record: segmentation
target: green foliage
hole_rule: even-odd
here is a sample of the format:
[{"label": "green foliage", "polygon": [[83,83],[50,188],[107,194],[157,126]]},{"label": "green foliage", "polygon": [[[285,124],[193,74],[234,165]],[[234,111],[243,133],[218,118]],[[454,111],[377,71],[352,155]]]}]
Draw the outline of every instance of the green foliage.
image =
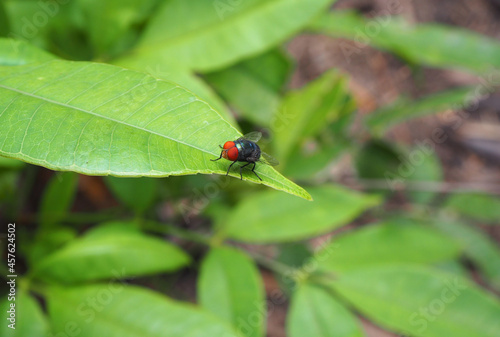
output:
[{"label": "green foliage", "polygon": [[[360,29],[362,36],[362,46],[369,44],[392,52],[404,59],[415,64],[424,64],[436,67],[451,68],[457,68],[485,75],[493,69],[500,67],[500,42],[467,30],[435,24],[417,25],[413,26],[409,23],[397,18],[376,18],[368,20],[353,12],[345,11],[343,12],[332,12],[319,17],[311,23],[310,27],[313,31],[350,39],[359,39]],[[359,45],[343,51],[347,57],[359,52]],[[376,34],[369,30],[370,23],[378,29]]]},{"label": "green foliage", "polygon": [[111,230],[102,230],[98,227],[92,231],[98,231],[98,236],[91,231],[84,236],[71,242],[38,263],[35,267],[33,272],[35,277],[40,277],[54,282],[65,283],[73,283],[114,278],[123,278],[132,276],[145,275],[166,271],[175,270],[188,264],[190,259],[182,250],[167,242],[133,231],[123,229],[124,225],[114,225]]},{"label": "green foliage", "polygon": [[426,337],[451,336],[470,337],[474,336],[493,337],[497,335],[500,328],[500,322],[490,319],[500,315],[500,302],[488,293],[480,289],[472,283],[455,275],[445,274],[438,271],[420,267],[393,265],[391,266],[364,268],[351,271],[343,274],[331,284],[332,288],[351,303],[364,315],[377,323],[400,333]]},{"label": "green foliage", "polygon": [[210,336],[226,336],[243,337],[231,328],[228,323],[224,322],[208,312],[192,305],[178,302],[146,289],[134,286],[111,282],[101,284],[77,286],[69,288],[51,287],[48,292],[48,309],[54,331],[75,333],[77,330],[80,336],[94,336],[99,335],[113,337],[142,337],[146,336],[157,337],[168,335],[174,337],[182,337],[187,335],[195,337]]},{"label": "green foliage", "polygon": [[252,260],[237,250],[225,247],[212,248],[202,262],[198,284],[198,298],[200,305],[225,321],[229,322],[245,336],[251,337],[264,336],[265,318],[266,311],[264,299],[263,285],[257,269]]},{"label": "green foliage", "polygon": [[367,209],[377,205],[379,201],[378,197],[364,195],[335,186],[325,186],[309,189],[315,202],[309,202],[270,191],[257,194],[246,198],[228,215],[227,223],[222,229],[222,234],[234,239],[249,242],[279,242],[303,239],[321,234],[347,224]]},{"label": "green foliage", "polygon": [[314,258],[321,257],[318,267],[323,270],[337,273],[368,266],[400,263],[423,264],[430,264],[457,258],[460,252],[459,247],[455,241],[432,229],[414,225],[404,225],[393,223],[385,223],[387,224],[370,225],[351,233],[345,233],[316,253]]},{"label": "green foliage", "polygon": [[484,194],[458,194],[450,197],[446,202],[445,207],[459,214],[482,222],[496,225],[500,225],[500,200],[492,196]]},{"label": "green foliage", "polygon": [[297,290],[292,302],[290,312],[287,323],[287,329],[289,336],[294,337],[306,336],[327,337],[362,337],[364,336],[359,323],[353,314],[341,303],[337,300],[326,290],[313,285],[304,284]]},{"label": "green foliage", "polygon": [[[284,51],[285,43],[308,27],[315,32],[355,40],[361,28],[376,24],[381,29],[364,42],[391,52],[413,65],[461,69],[480,75],[500,66],[500,46],[496,41],[468,31],[437,25],[410,25],[399,19],[378,18],[366,19],[352,13],[329,11],[333,0],[164,1],[156,0],[77,0],[69,2],[0,0],[0,37],[0,70],[0,181],[1,221],[18,222],[16,268],[18,276],[16,330],[0,326],[0,336],[121,336],[265,337],[266,317],[278,305],[289,299],[286,328],[289,336],[360,337],[366,335],[357,314],[392,332],[414,337],[497,337],[499,329],[500,300],[471,281],[471,273],[492,289],[500,290],[500,251],[497,244],[476,226],[455,220],[498,224],[498,199],[483,195],[449,195],[442,210],[434,207],[439,194],[425,185],[443,180],[442,167],[433,147],[440,139],[408,146],[383,138],[386,131],[401,122],[473,103],[479,92],[462,87],[414,100],[405,96],[364,116],[355,116],[358,106],[349,87],[349,76],[332,68],[297,90],[286,87],[295,67]],[[229,160],[210,161],[220,156],[219,146],[242,135],[241,131],[263,130],[262,146],[281,161],[277,168],[257,163],[256,170],[263,180],[245,170],[240,182],[237,164],[225,179]],[[358,181],[382,195],[378,196],[340,186],[328,165],[344,159],[352,159]],[[406,192],[405,217],[394,217],[393,205],[384,199],[402,187],[416,187]],[[96,195],[102,198],[114,197],[121,207],[92,206]],[[345,41],[338,42],[346,58],[360,51],[359,43],[346,49]],[[107,176],[101,180],[84,180],[76,174]],[[43,185],[48,173],[33,165],[58,171]],[[281,288],[268,290],[272,274]],[[197,285],[195,297],[189,287],[195,274]],[[493,88],[493,78],[484,76],[482,81]],[[300,179],[306,190],[284,176]],[[11,302],[4,299],[0,305],[4,313]],[[250,244],[278,244],[259,248]]]}]

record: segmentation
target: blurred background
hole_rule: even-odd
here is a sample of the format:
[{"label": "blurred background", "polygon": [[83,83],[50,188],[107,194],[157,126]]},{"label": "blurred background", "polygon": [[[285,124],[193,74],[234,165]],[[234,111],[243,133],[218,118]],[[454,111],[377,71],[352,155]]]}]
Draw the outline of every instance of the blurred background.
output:
[{"label": "blurred background", "polygon": [[[343,86],[339,105],[345,110],[333,124],[329,135],[303,140],[294,151],[297,158],[285,159],[279,155],[287,151],[272,146],[277,139],[267,117],[251,111],[262,108],[258,92],[242,83],[238,90],[257,95],[250,102],[240,98],[226,86],[231,76],[222,69],[195,72],[222,98],[209,102],[215,106],[224,103],[229,115],[238,122],[243,132],[258,130],[263,131],[270,152],[282,161],[288,161],[283,174],[305,186],[319,186],[333,183],[361,193],[382,195],[385,200],[372,210],[336,229],[311,239],[311,235],[283,245],[256,245],[244,241],[233,244],[247,251],[258,261],[267,297],[285,287],[269,263],[269,259],[279,259],[286,264],[288,251],[294,262],[300,260],[304,242],[312,251],[331,238],[386,218],[410,215],[416,219],[443,216],[467,221],[491,247],[491,251],[478,259],[481,268],[467,257],[462,260],[467,275],[489,293],[499,295],[498,245],[500,237],[500,100],[498,64],[484,64],[484,60],[496,57],[491,48],[473,49],[478,45],[500,40],[500,1],[494,0],[400,0],[338,0],[331,8],[333,14],[350,10],[361,14],[352,18],[347,14],[337,19],[338,26],[311,24],[283,44],[285,81],[280,94],[298,91],[330,71]],[[52,250],[100,222],[142,216],[202,235],[209,235],[211,225],[220,223],[220,217],[248,196],[262,190],[237,182],[224,189],[222,195],[206,200],[193,193],[214,180],[206,176],[171,177],[161,180],[143,179],[140,187],[119,182],[119,178],[80,175],[76,178],[40,167],[6,160],[3,164],[0,185],[0,223],[16,221],[22,240],[32,240],[41,211],[50,213],[52,200],[63,200],[64,222],[70,229],[51,239]],[[156,7],[151,4],[132,25],[134,31],[112,47],[91,42],[97,32],[81,35],[77,29],[70,35],[61,16],[54,16],[51,31],[31,36],[26,40],[65,59],[101,61],[122,64],[113,60],[136,42],[137,36]],[[196,302],[198,271],[192,267],[170,275],[155,275],[130,281],[184,301]],[[267,325],[267,337],[286,336],[285,323],[290,303],[285,299],[270,310]],[[201,259],[206,250],[181,233],[162,233],[197,259]],[[435,24],[448,26],[464,34],[463,44],[453,45],[453,34],[447,37],[451,47],[442,53],[440,34],[432,30]],[[419,37],[411,36],[406,43],[404,29],[398,37],[398,22],[386,23],[388,14],[396,14],[411,25],[426,25]],[[359,315],[367,337],[393,337],[402,335],[388,331]],[[46,247],[28,248],[28,244],[19,246],[29,257],[43,252]],[[76,16],[75,22],[85,25],[89,17],[70,11],[62,14]],[[464,29],[490,39],[476,44]],[[65,185],[52,196],[48,186],[57,180]],[[23,6],[5,2],[11,13],[22,12]],[[156,76],[171,70],[160,65],[158,69],[146,69]],[[136,203],[136,195],[152,196],[143,206]],[[324,153],[320,148],[333,140],[337,144]],[[277,103],[271,98],[267,110],[274,112]],[[28,263],[21,260],[19,269],[28,269]],[[21,32],[21,22],[13,24]],[[83,46],[92,45],[94,53]],[[335,133],[342,128],[341,138]],[[205,92],[197,93],[205,99]],[[53,207],[60,213],[60,205]],[[259,58],[257,68],[263,64]],[[250,62],[245,69],[252,69]]]}]

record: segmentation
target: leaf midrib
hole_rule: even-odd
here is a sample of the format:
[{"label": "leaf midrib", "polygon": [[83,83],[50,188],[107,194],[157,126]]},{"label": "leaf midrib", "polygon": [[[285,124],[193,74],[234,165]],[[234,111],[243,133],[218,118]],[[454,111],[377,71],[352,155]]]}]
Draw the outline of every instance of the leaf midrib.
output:
[{"label": "leaf midrib", "polygon": [[[135,125],[131,124],[109,117],[87,110],[74,106],[53,100],[48,98],[33,94],[20,90],[4,86],[5,85],[0,84],[0,88],[8,90],[37,99],[60,106],[70,109],[72,109],[91,115],[117,123],[126,126],[130,127],[135,129],[144,131],[150,134],[153,134],[187,146],[209,154],[216,155],[216,152],[210,152],[207,150],[199,148],[195,146],[173,138],[163,134]],[[199,100],[196,98],[192,103]]]}]

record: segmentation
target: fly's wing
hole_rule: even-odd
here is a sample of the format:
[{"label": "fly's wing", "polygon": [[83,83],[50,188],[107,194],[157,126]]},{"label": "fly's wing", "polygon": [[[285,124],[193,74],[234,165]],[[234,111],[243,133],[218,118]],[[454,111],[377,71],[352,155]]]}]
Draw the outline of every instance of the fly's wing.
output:
[{"label": "fly's wing", "polygon": [[259,160],[258,161],[271,166],[275,166],[279,165],[279,164],[278,160],[277,160],[268,154],[264,152],[261,152],[261,156]]},{"label": "fly's wing", "polygon": [[262,133],[257,131],[255,131],[246,134],[238,139],[239,140],[244,140],[242,139],[248,140],[254,142],[258,142],[262,136]]}]

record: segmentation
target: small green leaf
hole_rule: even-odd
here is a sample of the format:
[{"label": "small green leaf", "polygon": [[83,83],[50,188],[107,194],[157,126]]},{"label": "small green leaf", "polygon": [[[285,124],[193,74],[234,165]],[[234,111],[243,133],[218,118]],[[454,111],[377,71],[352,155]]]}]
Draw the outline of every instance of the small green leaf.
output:
[{"label": "small green leaf", "polygon": [[77,189],[78,181],[78,175],[72,172],[64,172],[60,173],[56,173],[51,179],[44,192],[39,210],[40,218],[40,225],[44,227],[44,230],[54,226],[64,218],[72,206]]},{"label": "small green leaf", "polygon": [[[427,183],[432,182],[441,182],[443,178],[443,172],[440,160],[432,148],[426,147],[424,153],[424,148],[414,147],[408,151],[407,157],[409,160],[414,162],[415,170],[413,174],[408,177],[408,180],[418,186],[419,181]],[[410,189],[408,192],[409,197],[416,203],[424,204],[428,204],[432,202],[438,193],[431,191],[421,191],[417,189]]]},{"label": "small green leaf", "polygon": [[151,207],[155,199],[157,191],[157,181],[149,178],[120,178],[108,176],[105,181],[113,193],[119,200],[132,209],[138,214],[142,214],[146,210]]},{"label": "small green leaf", "polygon": [[[4,296],[4,300],[0,303],[0,307],[3,318],[0,328],[0,335],[3,337],[44,337],[48,336],[49,330],[48,322],[37,300],[24,290],[22,289],[17,289],[15,300],[9,301],[7,295]],[[14,329],[9,326],[13,323]],[[12,309],[11,305],[12,303],[15,307]],[[9,319],[13,317],[12,321]]]},{"label": "small green leaf", "polygon": [[256,337],[264,335],[266,307],[265,306],[263,284],[258,270],[252,260],[236,249],[224,247],[218,247],[212,249],[204,259],[202,263],[198,285],[198,297],[200,305],[231,324],[243,335],[249,337]]},{"label": "small green leaf", "polygon": [[361,327],[355,316],[349,312],[349,310],[335,299],[329,292],[319,287],[307,284],[304,284],[293,294],[291,306],[287,319],[287,332],[290,337],[302,337],[306,336],[323,337],[361,337],[365,336]]},{"label": "small green leaf", "polygon": [[470,102],[470,96],[473,91],[471,87],[454,89],[427,96],[417,100],[413,100],[405,97],[399,99],[394,103],[388,106],[383,107],[366,116],[366,123],[373,134],[381,135],[392,126],[412,119],[434,114],[459,106],[466,109],[466,103]]},{"label": "small green leaf", "polygon": [[221,95],[230,104],[235,107],[242,116],[250,121],[263,126],[270,126],[273,115],[281,102],[280,94],[285,82],[288,77],[290,69],[290,60],[279,50],[274,50],[250,59],[246,60],[226,69],[220,71],[207,74],[204,77]]},{"label": "small green leaf", "polygon": [[328,124],[336,120],[340,117],[346,102],[347,95],[345,91],[345,87],[347,83],[345,79],[334,71],[329,71],[303,88],[291,92],[285,97],[281,106],[276,112],[272,130],[274,134],[276,154],[280,160],[284,162],[289,156],[290,152],[297,146],[299,141],[306,137],[314,135]]},{"label": "small green leaf", "polygon": [[[403,58],[412,62],[425,64],[436,67],[455,68],[462,69],[481,74],[490,72],[492,68],[500,68],[500,44],[497,40],[463,29],[443,25],[431,24],[412,25],[398,18],[392,19],[386,17],[382,19],[383,23],[364,18],[352,12],[333,11],[321,16],[311,24],[311,29],[317,32],[350,39],[358,39],[369,31],[371,26],[375,24],[379,33],[375,34],[370,32],[366,42],[371,45],[396,53]],[[360,48],[354,47],[350,49],[344,48],[344,56],[349,57],[354,53],[359,52]]]},{"label": "small green leaf", "polygon": [[396,223],[386,223],[384,224],[370,225],[354,231],[342,234],[334,239],[333,242],[318,251],[312,259],[318,261],[319,268],[333,272],[346,271],[370,265],[404,263],[431,264],[457,258],[460,252],[458,244],[453,240],[433,229],[414,225],[403,225]]},{"label": "small green leaf", "polygon": [[490,294],[479,288],[471,282],[460,277],[417,266],[392,265],[353,270],[336,278],[331,285],[335,291],[350,302],[365,316],[384,327],[406,335],[426,337],[441,337],[445,336],[464,337],[497,337],[500,330],[500,302]]},{"label": "small green leaf", "polygon": [[[219,144],[236,139],[242,135],[208,105],[186,90],[172,83],[159,80],[147,75],[113,66],[103,64],[54,60],[46,63],[14,67],[0,67],[0,123],[3,128],[0,138],[0,154],[57,170],[71,170],[79,173],[97,175],[166,177],[170,175],[203,174],[226,174],[228,162],[223,160],[216,162],[209,161],[220,156]],[[270,166],[258,165],[257,170],[263,182],[250,172],[244,175],[246,180],[267,185],[308,199],[309,193],[285,178]],[[239,172],[233,170],[230,175],[239,177]]]},{"label": "small green leaf", "polygon": [[258,193],[241,201],[231,213],[227,215],[227,226],[221,230],[228,237],[242,241],[263,243],[268,242],[281,242],[308,238],[322,234],[347,224],[367,209],[377,205],[379,201],[378,197],[365,195],[336,186],[327,186],[312,188],[311,193],[315,201],[310,202],[271,192]]},{"label": "small green leaf", "polygon": [[463,194],[456,194],[451,196],[446,200],[445,207],[468,218],[475,219],[475,220],[489,224],[500,225],[500,199],[490,195],[475,193],[465,193]]},{"label": "small green leaf", "polygon": [[432,224],[455,240],[464,247],[464,253],[468,259],[472,261],[495,288],[500,291],[500,250],[497,243],[480,230],[468,225],[459,222],[440,221],[433,221]]},{"label": "small green leaf", "polygon": [[112,278],[118,279],[133,276],[145,275],[176,270],[188,264],[190,258],[180,249],[166,241],[129,230],[121,230],[115,227],[116,230],[109,229],[105,231],[100,231],[98,235],[93,235],[91,231],[80,239],[74,240],[61,249],[46,257],[35,266],[34,276],[42,279],[65,283],[71,283]]},{"label": "small green leaf", "polygon": [[147,28],[138,46],[131,55],[119,61],[121,65],[133,66],[135,62],[154,64],[171,64],[198,71],[210,71],[217,70],[250,56],[258,54],[283,42],[303,27],[316,15],[334,1],[330,0],[296,0],[292,2],[285,0],[251,0],[234,3],[220,1],[192,0],[188,2],[181,0],[172,0],[164,3]]},{"label": "small green leaf", "polygon": [[67,288],[50,288],[47,295],[48,309],[54,332],[65,332],[83,337],[94,337],[98,336],[115,337],[187,337],[212,337],[216,336],[231,337],[242,337],[226,323],[209,313],[193,305],[175,301],[152,291],[140,287],[121,284],[110,283]]},{"label": "small green leaf", "polygon": [[104,2],[97,0],[77,0],[78,11],[82,17],[83,21],[81,25],[86,28],[89,36],[89,42],[93,48],[94,57],[108,58],[118,55],[133,45],[139,37],[139,33],[137,28],[144,24],[151,14],[159,1],[155,0],[137,1],[139,0],[108,0]]}]

